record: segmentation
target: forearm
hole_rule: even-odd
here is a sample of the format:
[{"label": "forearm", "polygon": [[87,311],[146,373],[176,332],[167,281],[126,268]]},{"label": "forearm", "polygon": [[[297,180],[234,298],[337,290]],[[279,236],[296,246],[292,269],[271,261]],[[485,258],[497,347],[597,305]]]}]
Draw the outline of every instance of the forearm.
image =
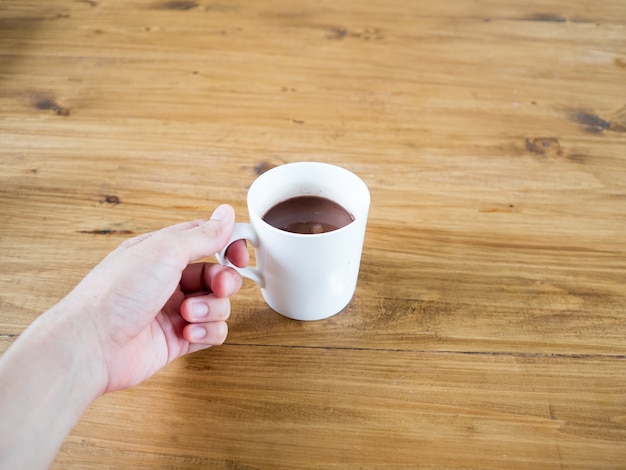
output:
[{"label": "forearm", "polygon": [[[92,401],[105,392],[119,390],[136,385],[176,358],[224,342],[227,330],[225,322],[230,312],[229,297],[241,288],[242,278],[237,272],[228,267],[194,261],[213,255],[225,247],[233,230],[236,218],[232,207],[223,205],[216,210],[209,221],[198,220],[176,225],[129,240],[102,260],[67,297],[35,321],[0,358],[0,468],[44,468],[50,465],[66,436]],[[229,255],[244,267],[248,258],[245,242],[235,243]],[[205,334],[199,336],[193,333],[194,329]]]},{"label": "forearm", "polygon": [[50,465],[66,436],[89,405],[102,391],[103,384],[102,370],[96,366],[98,359],[97,341],[89,338],[88,327],[77,321],[67,305],[60,304],[40,316],[9,348],[0,359],[0,468],[45,468]]}]

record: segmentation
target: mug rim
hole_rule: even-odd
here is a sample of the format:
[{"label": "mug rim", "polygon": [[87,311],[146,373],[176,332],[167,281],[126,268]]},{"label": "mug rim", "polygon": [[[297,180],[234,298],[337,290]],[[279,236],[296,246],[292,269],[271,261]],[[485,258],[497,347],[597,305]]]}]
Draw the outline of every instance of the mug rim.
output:
[{"label": "mug rim", "polygon": [[[297,162],[291,162],[276,166],[268,170],[255,179],[248,190],[247,201],[249,216],[252,222],[253,217],[259,223],[273,232],[286,236],[314,238],[327,237],[348,230],[362,219],[366,219],[368,215],[369,206],[371,199],[369,189],[363,180],[353,172],[341,166],[325,162],[307,161],[299,161]],[[358,215],[330,197],[325,197],[343,206],[354,217],[353,221],[342,227],[328,232],[316,233],[299,233],[291,232],[275,227],[263,220],[263,214],[258,214],[256,210],[252,211],[252,197],[255,186],[263,184],[263,180],[267,179],[269,174],[295,167],[297,166],[324,167],[329,170],[342,172],[355,180],[362,188],[365,198],[362,204],[364,208]],[[293,195],[286,198],[275,201],[265,211],[278,204],[293,197],[298,197],[298,195]]]}]

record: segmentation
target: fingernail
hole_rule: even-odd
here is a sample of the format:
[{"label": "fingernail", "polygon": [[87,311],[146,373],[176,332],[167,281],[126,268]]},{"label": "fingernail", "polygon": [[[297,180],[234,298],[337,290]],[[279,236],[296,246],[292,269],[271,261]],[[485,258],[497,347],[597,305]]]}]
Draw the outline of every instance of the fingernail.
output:
[{"label": "fingernail", "polygon": [[217,208],[216,208],[211,217],[211,220],[222,220],[227,217],[229,211],[228,210],[228,206],[224,205],[221,205]]},{"label": "fingernail", "polygon": [[193,326],[191,329],[191,338],[194,340],[200,340],[204,338],[207,334],[207,332],[205,328],[200,326]]},{"label": "fingernail", "polygon": [[205,317],[208,313],[209,310],[207,305],[202,302],[195,302],[192,304],[191,311],[191,316],[195,319],[201,319]]}]

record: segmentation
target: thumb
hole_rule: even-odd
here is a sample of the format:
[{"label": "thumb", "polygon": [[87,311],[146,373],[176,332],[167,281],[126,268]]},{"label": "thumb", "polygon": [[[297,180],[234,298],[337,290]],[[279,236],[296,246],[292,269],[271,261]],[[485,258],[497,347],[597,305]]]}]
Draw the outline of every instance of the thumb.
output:
[{"label": "thumb", "polygon": [[227,244],[234,228],[235,218],[234,209],[229,205],[225,204],[219,206],[212,215],[210,220],[201,222],[194,226],[185,230],[175,233],[170,233],[177,238],[174,242],[182,252],[185,264],[204,258],[211,256],[224,248]]}]

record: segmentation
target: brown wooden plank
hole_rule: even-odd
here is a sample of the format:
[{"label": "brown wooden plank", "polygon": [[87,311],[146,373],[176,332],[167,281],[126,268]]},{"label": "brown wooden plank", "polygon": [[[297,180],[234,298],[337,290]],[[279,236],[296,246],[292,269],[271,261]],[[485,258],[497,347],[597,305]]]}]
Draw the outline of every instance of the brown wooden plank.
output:
[{"label": "brown wooden plank", "polygon": [[624,85],[626,5],[619,1],[465,2],[454,0],[427,3],[393,0],[290,2],[108,0],[3,0],[0,13],[0,353],[35,318],[68,292],[96,263],[124,239],[177,222],[208,216],[219,203],[230,202],[244,222],[246,189],[258,174],[276,164],[310,159],[340,164],[361,175],[373,193],[358,289],[349,308],[323,323],[297,323],[271,313],[250,281],[233,299],[228,345],[178,361],[139,388],[97,400],[67,440],[54,466],[63,468],[620,468],[625,460],[624,379],[626,368],[626,191],[626,97]]}]

